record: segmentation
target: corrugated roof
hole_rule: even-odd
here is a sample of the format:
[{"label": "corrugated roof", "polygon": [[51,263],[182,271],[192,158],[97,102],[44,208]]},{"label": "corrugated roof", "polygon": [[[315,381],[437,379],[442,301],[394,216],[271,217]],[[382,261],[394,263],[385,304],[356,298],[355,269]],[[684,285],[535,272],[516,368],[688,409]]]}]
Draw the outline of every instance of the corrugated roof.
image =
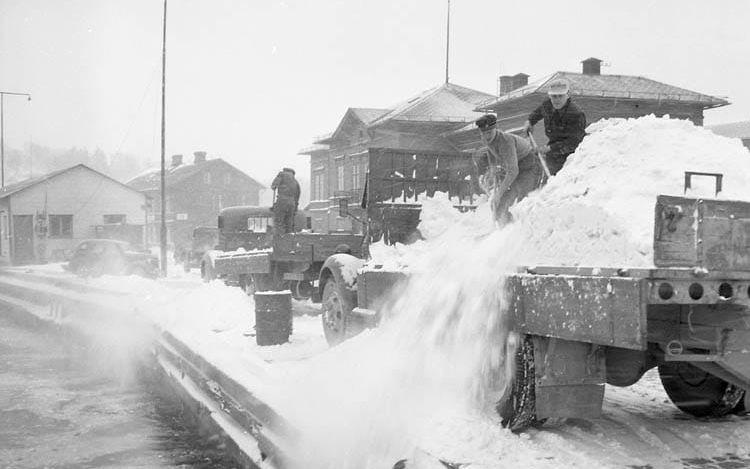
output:
[{"label": "corrugated roof", "polygon": [[446,83],[438,87],[427,90],[395,106],[392,110],[373,121],[371,125],[376,126],[392,120],[417,121],[433,122],[437,121],[448,122],[467,122],[475,119],[481,114],[473,110],[481,103],[493,99],[493,95],[450,83]]},{"label": "corrugated roof", "polygon": [[105,174],[91,168],[84,164],[81,163],[70,167],[48,173],[43,175],[18,182],[13,184],[7,185],[0,191],[0,199],[19,192],[43,182],[48,181],[60,175],[80,167],[97,174],[129,189],[134,190],[135,189]]},{"label": "corrugated roof", "polygon": [[738,122],[708,126],[706,127],[719,135],[732,138],[738,138],[745,139],[750,138],[750,121],[741,121]]},{"label": "corrugated roof", "polygon": [[488,109],[496,104],[513,100],[532,93],[547,93],[551,81],[558,79],[567,80],[571,86],[571,95],[612,98],[648,99],[667,101],[675,101],[702,104],[704,108],[709,108],[722,106],[730,104],[727,100],[721,98],[703,94],[663,83],[645,77],[624,75],[596,75],[568,72],[557,72],[538,81],[505,94],[494,100],[483,103],[478,109]]},{"label": "corrugated roof", "polygon": [[[166,174],[165,183],[167,187],[173,186],[201,172],[205,169],[222,165],[226,165],[242,175],[261,188],[265,188],[265,186],[221,158],[214,158],[198,164],[184,164],[174,167],[170,167],[166,169]],[[127,182],[128,186],[139,191],[159,189],[160,183],[160,168],[147,171],[135,177]]]}]

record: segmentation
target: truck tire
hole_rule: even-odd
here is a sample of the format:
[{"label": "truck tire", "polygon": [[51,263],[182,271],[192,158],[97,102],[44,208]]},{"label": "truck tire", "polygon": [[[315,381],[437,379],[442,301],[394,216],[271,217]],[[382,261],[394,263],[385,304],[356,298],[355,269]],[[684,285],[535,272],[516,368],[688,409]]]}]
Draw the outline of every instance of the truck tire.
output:
[{"label": "truck tire", "polygon": [[682,411],[697,417],[718,417],[726,415],[740,409],[744,396],[744,390],[725,381],[687,362],[666,362],[658,366],[659,375],[665,390],[671,401]]},{"label": "truck tire", "polygon": [[535,391],[534,345],[531,336],[525,335],[520,343],[515,355],[515,365],[514,376],[506,395],[497,405],[496,409],[501,418],[502,425],[514,432],[519,432],[538,422],[536,418]]},{"label": "truck tire", "polygon": [[342,342],[348,338],[348,331],[353,305],[350,291],[343,286],[336,282],[334,276],[327,278],[322,295],[322,312],[321,319],[326,340],[330,346],[334,346]]}]

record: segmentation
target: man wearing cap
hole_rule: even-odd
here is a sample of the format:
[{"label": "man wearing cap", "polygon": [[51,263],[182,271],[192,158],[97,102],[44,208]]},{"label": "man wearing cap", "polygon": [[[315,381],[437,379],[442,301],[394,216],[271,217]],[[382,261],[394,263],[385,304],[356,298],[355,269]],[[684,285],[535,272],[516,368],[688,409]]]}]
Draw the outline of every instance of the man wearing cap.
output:
[{"label": "man wearing cap", "polygon": [[496,219],[501,222],[506,222],[511,219],[509,207],[535,189],[541,185],[543,174],[541,163],[533,151],[529,141],[516,135],[503,132],[497,128],[495,115],[487,114],[476,121],[484,147],[473,155],[473,160],[477,171],[479,187],[490,196],[493,210]]},{"label": "man wearing cap", "polygon": [[540,120],[544,119],[545,132],[548,139],[548,144],[540,148],[540,152],[545,155],[545,159],[551,175],[555,175],[563,166],[568,156],[574,152],[579,144],[585,136],[586,120],[585,114],[571,101],[568,82],[562,80],[556,80],[549,84],[548,98],[530,114],[524,128],[525,133],[530,133],[534,125]]},{"label": "man wearing cap", "polygon": [[294,231],[293,222],[298,206],[301,191],[299,184],[295,178],[295,171],[290,168],[284,168],[276,176],[271,185],[272,190],[276,192],[276,198],[272,209],[274,216],[274,222],[275,232],[278,234],[290,233]]}]

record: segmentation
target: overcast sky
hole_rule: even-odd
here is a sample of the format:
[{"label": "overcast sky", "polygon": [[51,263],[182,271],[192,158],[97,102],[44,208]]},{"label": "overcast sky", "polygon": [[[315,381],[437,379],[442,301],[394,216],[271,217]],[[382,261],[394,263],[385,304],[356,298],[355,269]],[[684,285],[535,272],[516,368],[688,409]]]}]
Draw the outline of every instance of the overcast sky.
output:
[{"label": "overcast sky", "polygon": [[[387,107],[444,81],[446,0],[169,0],[167,42],[167,156],[182,152],[189,161],[196,149],[225,159],[267,184],[280,167],[290,165],[306,174],[309,170],[308,157],[295,155],[318,135],[333,131],[348,107]],[[582,0],[515,2],[492,0],[451,0],[450,82],[494,93],[498,75],[526,72],[532,81],[558,70],[579,71],[581,60],[594,55],[609,64],[602,73],[639,75],[707,94],[728,97],[731,106],[706,112],[706,125],[750,119],[750,1],[644,0]],[[160,151],[161,0],[0,0],[0,90],[32,93],[32,102],[16,97],[5,97],[5,146],[19,148],[29,141],[54,148],[82,147],[134,154],[158,162]]]}]

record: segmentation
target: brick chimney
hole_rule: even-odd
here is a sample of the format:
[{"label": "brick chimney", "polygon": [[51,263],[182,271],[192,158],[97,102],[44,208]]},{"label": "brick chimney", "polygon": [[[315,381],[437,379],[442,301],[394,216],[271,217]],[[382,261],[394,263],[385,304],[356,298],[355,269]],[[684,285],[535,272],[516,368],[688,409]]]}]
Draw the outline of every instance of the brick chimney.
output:
[{"label": "brick chimney", "polygon": [[207,160],[206,159],[207,152],[203,151],[197,151],[193,153],[194,157],[194,164],[198,164],[203,163]]},{"label": "brick chimney", "polygon": [[181,154],[174,154],[176,155],[172,155],[172,160],[171,167],[176,167],[182,165],[183,161],[183,155]]},{"label": "brick chimney", "polygon": [[499,85],[498,94],[502,95],[527,85],[528,81],[529,75],[523,73],[519,73],[512,76],[505,75],[499,77]]},{"label": "brick chimney", "polygon": [[582,73],[588,75],[601,75],[601,66],[602,60],[595,58],[591,57],[582,61]]}]

